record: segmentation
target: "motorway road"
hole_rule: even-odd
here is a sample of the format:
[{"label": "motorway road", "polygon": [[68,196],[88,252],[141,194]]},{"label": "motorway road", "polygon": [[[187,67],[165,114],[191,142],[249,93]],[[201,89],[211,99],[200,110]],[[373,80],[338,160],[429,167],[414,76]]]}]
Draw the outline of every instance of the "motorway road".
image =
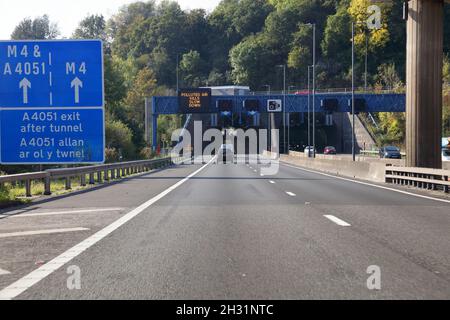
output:
[{"label": "motorway road", "polygon": [[[184,165],[136,177],[94,190],[35,204],[24,209],[8,212],[19,216],[0,218],[0,268],[8,273],[0,276],[0,297],[20,299],[450,299],[450,204],[356,183],[282,164],[276,176],[261,176],[258,165],[211,164],[204,167],[200,165]],[[45,272],[33,273],[38,281],[26,275],[39,268],[45,271],[52,259],[119,219],[127,222],[106,234],[96,243],[86,244],[84,251],[78,252],[65,264],[44,278]],[[77,266],[81,272],[81,290],[68,290],[67,283],[69,266]],[[368,290],[368,266],[378,266],[381,271],[381,289]],[[20,231],[68,229],[81,227],[86,229],[61,233],[7,236]],[[189,180],[182,180],[194,173]]]}]

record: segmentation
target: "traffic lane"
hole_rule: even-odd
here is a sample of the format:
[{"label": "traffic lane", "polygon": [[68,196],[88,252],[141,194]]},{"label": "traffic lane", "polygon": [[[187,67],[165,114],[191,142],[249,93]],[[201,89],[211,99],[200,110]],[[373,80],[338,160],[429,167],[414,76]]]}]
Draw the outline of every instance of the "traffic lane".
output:
[{"label": "traffic lane", "polygon": [[351,224],[353,230],[399,253],[437,275],[446,281],[450,281],[450,237],[448,233],[450,229],[450,205],[446,203],[420,198],[413,196],[322,175],[286,166],[282,164],[278,175],[274,178],[278,183],[278,187],[282,189],[288,189],[297,194],[300,203],[307,202],[316,209],[320,215],[332,215],[338,217]]},{"label": "traffic lane", "polygon": [[[297,199],[279,191],[270,184],[268,178],[262,178],[245,166],[211,165],[201,173],[156,203],[146,211],[99,243],[69,262],[80,267],[82,274],[82,290],[68,290],[66,286],[67,275],[63,267],[21,295],[19,299],[279,299],[343,299],[448,298],[448,286],[427,270],[386,247],[348,228],[339,227],[322,217],[313,206],[299,203]],[[382,268],[383,286],[381,291],[367,290],[367,267],[376,264]]]},{"label": "traffic lane", "polygon": [[[0,269],[9,270],[10,274],[0,275],[0,288],[4,288],[65,251],[116,220],[145,201],[171,186],[195,170],[199,165],[183,165],[169,168],[163,171],[158,171],[125,179],[117,183],[109,184],[102,187],[60,198],[57,197],[46,201],[42,201],[19,209],[11,209],[0,217],[0,236],[17,232],[36,231],[38,234],[0,238]],[[47,234],[39,234],[41,231],[72,228],[84,228],[88,230]]]},{"label": "traffic lane", "polygon": [[[69,291],[62,285],[66,276],[62,270],[58,271],[59,277],[52,283],[48,283],[50,279],[44,279],[40,290],[37,286],[18,298],[38,298],[44,288],[58,288],[58,292],[48,289],[44,292],[52,292],[51,298],[152,298],[156,299],[173,298],[177,299],[257,297],[266,295],[269,297],[283,294],[283,287],[277,287],[277,293],[272,295],[273,288],[264,289],[269,285],[263,279],[268,277],[271,285],[279,285],[279,280],[272,278],[281,276],[287,287],[290,281],[284,272],[275,272],[276,268],[283,269],[284,259],[276,257],[280,252],[278,247],[268,246],[271,252],[260,252],[259,244],[269,233],[276,237],[281,236],[285,243],[284,232],[272,232],[273,216],[264,225],[266,230],[254,230],[254,218],[257,223],[256,227],[271,214],[277,216],[280,208],[273,203],[279,202],[280,195],[265,192],[268,188],[244,167],[238,174],[229,166],[209,166],[207,171],[194,178],[182,188],[158,202],[153,208],[151,214],[141,215],[106,241],[93,248],[89,256],[72,262],[81,267],[83,275],[83,289],[77,292]],[[310,256],[302,262],[323,265],[322,257],[315,259],[312,250],[308,250]],[[261,280],[262,285],[251,287],[246,280],[256,276]],[[296,249],[283,253],[288,257],[295,256]],[[284,205],[292,210],[291,215],[296,217],[295,206]],[[255,273],[251,270],[260,266],[264,269]],[[315,280],[305,279],[310,288]],[[256,203],[255,198],[264,202],[259,207]],[[264,262],[275,255],[273,261]],[[225,197],[225,202],[218,201]],[[285,227],[295,224],[288,223]],[[250,239],[245,238],[250,234]]]},{"label": "traffic lane", "polygon": [[[280,169],[276,177],[277,178],[292,186],[300,185],[304,182],[309,182],[310,188],[306,189],[302,189],[302,196],[317,199],[321,204],[332,205],[406,205],[416,206],[439,205],[436,201],[412,196],[389,190],[379,188],[342,179],[328,175],[324,175],[311,171],[304,170],[300,167],[282,162],[280,162]],[[442,202],[440,205],[447,208],[450,204]]]},{"label": "traffic lane", "polygon": [[151,195],[156,194],[161,190],[163,190],[174,184],[199,168],[201,165],[191,165],[187,164],[183,165],[172,166],[167,168],[133,176],[92,188],[58,197],[48,199],[36,202],[25,208],[29,211],[36,208],[45,209],[74,208],[83,207],[133,207],[146,201]]}]

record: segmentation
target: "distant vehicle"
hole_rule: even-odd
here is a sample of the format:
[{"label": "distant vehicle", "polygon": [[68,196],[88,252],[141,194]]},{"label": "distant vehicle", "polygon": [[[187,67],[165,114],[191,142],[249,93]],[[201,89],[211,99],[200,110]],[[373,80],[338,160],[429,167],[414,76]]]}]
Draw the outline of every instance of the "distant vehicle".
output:
[{"label": "distant vehicle", "polygon": [[443,148],[442,151],[442,161],[445,162],[449,162],[450,160],[450,148]]},{"label": "distant vehicle", "polygon": [[324,148],[324,154],[327,155],[336,155],[337,153],[336,148],[333,146],[328,146]]},{"label": "distant vehicle", "polygon": [[234,156],[235,154],[234,149],[234,145],[232,144],[222,144],[219,150],[217,161],[217,163],[220,161],[224,162],[222,163],[230,162],[234,161]]},{"label": "distant vehicle", "polygon": [[315,151],[316,155],[317,154],[317,150],[316,148],[315,150],[313,146],[306,146],[304,150],[304,154],[308,157],[313,157],[314,154],[314,149]]},{"label": "distant vehicle", "polygon": [[380,149],[380,158],[393,159],[402,159],[400,149],[394,146],[387,146]]}]

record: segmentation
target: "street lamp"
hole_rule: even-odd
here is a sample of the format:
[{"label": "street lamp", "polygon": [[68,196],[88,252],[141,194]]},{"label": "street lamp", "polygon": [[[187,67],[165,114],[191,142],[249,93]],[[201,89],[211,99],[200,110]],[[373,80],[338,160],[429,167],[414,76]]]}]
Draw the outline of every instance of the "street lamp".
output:
[{"label": "street lamp", "polygon": [[176,89],[178,95],[179,89],[179,53],[177,53],[176,66]]},{"label": "street lamp", "polygon": [[316,148],[315,135],[316,137],[315,128],[316,121],[315,118],[315,110],[316,82],[316,24],[314,23],[307,23],[302,25],[312,27],[313,35],[313,55],[312,60],[313,58],[312,71],[312,87],[313,85],[312,91],[313,99],[312,103],[313,115],[313,132],[312,136],[313,144],[313,156],[315,159],[316,155]]},{"label": "street lamp", "polygon": [[282,68],[283,68],[283,152],[287,153],[286,152],[286,65],[278,65],[275,67]]},{"label": "street lamp", "polygon": [[310,158],[311,154],[311,148],[310,150],[311,144],[311,136],[310,132],[311,132],[310,109],[310,103],[311,97],[310,99],[311,91],[311,87],[310,83],[311,79],[311,72],[312,66],[308,66],[308,118],[308,158]]},{"label": "street lamp", "polygon": [[[352,160],[356,162],[356,147],[355,126],[355,71],[354,73],[355,65],[355,26],[358,25],[367,25],[363,22],[354,22],[353,20],[352,25],[352,104],[352,156]],[[367,62],[367,54],[366,56],[366,64]],[[367,70],[366,72],[366,78],[367,76]],[[367,53],[367,48],[366,51]]]},{"label": "street lamp", "polygon": [[[271,148],[271,113],[268,113],[267,121],[269,122],[267,123],[268,129],[268,146],[270,149],[268,150],[272,151]],[[261,86],[267,88],[267,95],[270,95],[271,93],[271,86],[267,84],[268,85],[263,85]]]}]

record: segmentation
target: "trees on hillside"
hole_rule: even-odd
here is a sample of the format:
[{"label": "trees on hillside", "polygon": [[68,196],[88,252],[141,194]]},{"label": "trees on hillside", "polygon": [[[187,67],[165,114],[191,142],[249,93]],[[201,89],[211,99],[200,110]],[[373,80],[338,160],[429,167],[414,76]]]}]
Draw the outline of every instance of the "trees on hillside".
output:
[{"label": "trees on hillside", "polygon": [[[270,85],[275,90],[282,90],[281,69],[276,65],[287,65],[287,86],[306,87],[307,67],[312,64],[312,30],[310,24],[316,24],[317,66],[317,88],[346,87],[350,85],[351,51],[351,21],[363,22],[370,16],[367,10],[370,0],[224,0],[209,14],[204,9],[182,10],[177,2],[148,0],[123,6],[108,22],[102,15],[91,15],[82,20],[73,34],[73,38],[98,38],[103,40],[105,45],[105,84],[107,119],[109,128],[119,127],[128,128],[135,150],[128,152],[125,156],[135,157],[145,145],[143,137],[144,98],[153,95],[173,94],[176,86],[178,64],[180,87],[233,84],[248,85],[254,90],[261,90],[263,85]],[[356,86],[363,85],[365,68],[366,38],[368,46],[368,86],[399,88],[405,78],[406,25],[402,18],[402,1],[392,1],[390,5],[382,4],[382,29],[367,31],[359,24],[356,31]],[[46,15],[33,19],[27,18],[18,25],[12,35],[12,39],[51,39],[60,35],[57,26]],[[181,121],[178,117],[160,117],[160,138],[168,143],[169,135],[163,130],[170,130]],[[450,36],[450,5],[445,5],[445,40]],[[386,127],[384,132],[391,132],[393,137],[402,119],[394,121],[386,115],[385,120],[394,124],[394,129]],[[112,148],[128,149],[117,145],[123,143],[109,135]],[[444,44],[445,53],[449,55],[450,45],[447,40]],[[448,62],[443,73],[448,75]],[[448,113],[445,106],[444,115]]]},{"label": "trees on hillside", "polygon": [[57,38],[60,34],[57,24],[51,22],[48,15],[42,15],[44,16],[33,18],[35,19],[26,18],[19,23],[15,28],[11,36],[11,39],[16,40],[27,40],[31,39],[38,40],[46,40],[53,39]]}]

